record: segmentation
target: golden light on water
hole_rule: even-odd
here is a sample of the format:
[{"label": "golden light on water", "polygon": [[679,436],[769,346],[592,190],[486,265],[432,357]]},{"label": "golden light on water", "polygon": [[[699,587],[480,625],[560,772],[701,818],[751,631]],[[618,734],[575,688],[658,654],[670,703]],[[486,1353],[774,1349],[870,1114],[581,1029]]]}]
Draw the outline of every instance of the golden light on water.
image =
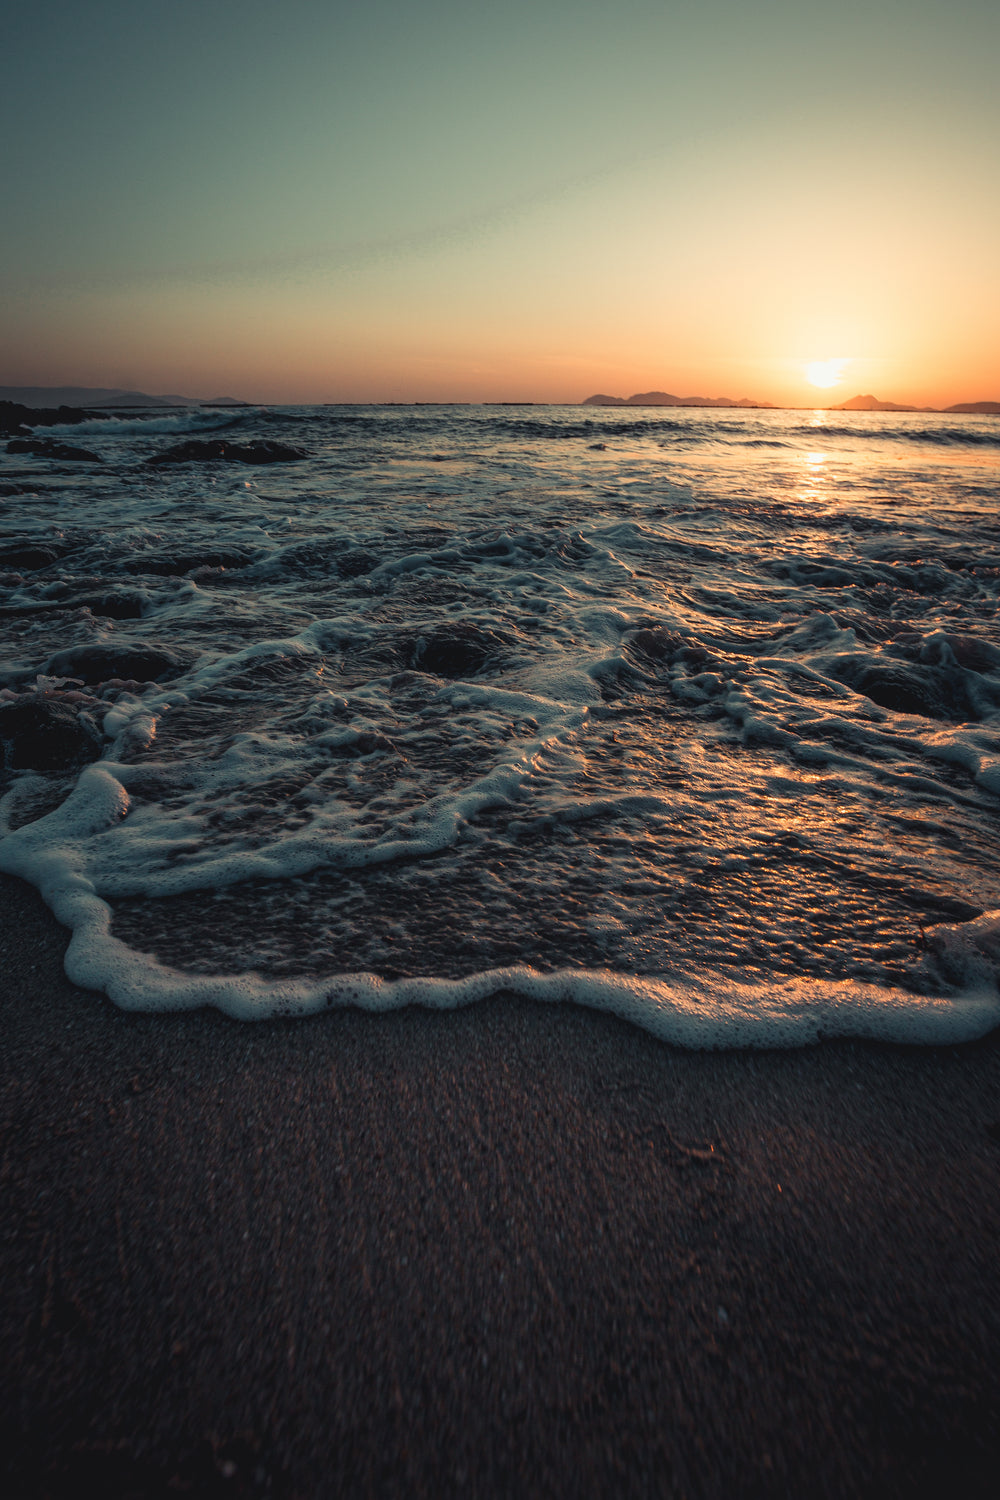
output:
[{"label": "golden light on water", "polygon": [[806,503],[814,503],[828,498],[828,482],[830,477],[825,470],[828,454],[822,451],[810,451],[802,454],[803,467],[798,494],[799,501]]},{"label": "golden light on water", "polygon": [[851,362],[846,358],[831,358],[829,359],[809,362],[805,367],[805,374],[811,385],[821,388],[832,388],[840,383],[845,367]]}]

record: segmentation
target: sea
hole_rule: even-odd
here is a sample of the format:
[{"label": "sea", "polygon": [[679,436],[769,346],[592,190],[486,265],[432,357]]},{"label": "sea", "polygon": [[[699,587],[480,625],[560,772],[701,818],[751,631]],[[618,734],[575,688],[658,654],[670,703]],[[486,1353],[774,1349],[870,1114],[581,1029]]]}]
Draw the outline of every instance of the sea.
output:
[{"label": "sea", "polygon": [[[950,414],[514,405],[211,408],[107,415],[40,435],[91,449],[102,463],[0,454],[0,703],[57,703],[87,730],[93,750],[72,766],[23,765],[7,743],[0,804],[0,869],[33,883],[68,930],[67,975],[129,1009],[212,1007],[240,1019],[313,1014],[337,1007],[457,1006],[509,994],[608,1010],[672,1043],[694,1047],[791,1047],[838,1035],[949,1045],[982,1036],[1000,1023],[1000,417]],[[213,439],[291,443],[307,456],[265,466],[223,461],[147,462],[179,442]]]}]

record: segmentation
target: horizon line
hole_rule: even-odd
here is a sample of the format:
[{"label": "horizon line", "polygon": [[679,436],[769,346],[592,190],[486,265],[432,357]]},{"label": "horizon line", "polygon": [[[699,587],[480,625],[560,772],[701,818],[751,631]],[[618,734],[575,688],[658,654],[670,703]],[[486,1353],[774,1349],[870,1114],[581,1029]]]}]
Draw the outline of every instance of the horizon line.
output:
[{"label": "horizon line", "polygon": [[[16,395],[42,398],[49,393],[81,393],[77,404],[64,400],[56,405],[78,405],[79,409],[106,410],[183,410],[193,408],[333,406],[422,407],[592,407],[599,410],[663,410],[680,409],[734,411],[740,410],[874,412],[887,415],[1000,415],[1000,399],[984,398],[955,402],[947,406],[922,406],[884,401],[869,395],[874,407],[849,407],[846,402],[824,405],[818,402],[785,403],[716,397],[695,398],[675,397],[668,401],[640,401],[632,397],[616,397],[596,401],[594,396],[572,399],[505,398],[501,399],[440,398],[252,399],[231,396],[191,397],[178,394],[159,395],[134,388],[74,385],[0,384],[0,400],[19,405],[31,406]],[[142,398],[141,404],[134,400],[114,401],[114,396]],[[996,407],[996,411],[960,410],[975,407]],[[855,395],[846,401],[863,399]]]}]

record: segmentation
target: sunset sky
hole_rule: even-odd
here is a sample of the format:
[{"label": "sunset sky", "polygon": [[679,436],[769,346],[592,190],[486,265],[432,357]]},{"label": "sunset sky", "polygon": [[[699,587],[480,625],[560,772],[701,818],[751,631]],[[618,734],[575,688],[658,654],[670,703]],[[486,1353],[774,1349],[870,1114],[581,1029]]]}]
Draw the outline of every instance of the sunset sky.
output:
[{"label": "sunset sky", "polygon": [[[264,400],[578,400],[597,390],[625,395],[647,389],[827,405],[862,392],[925,406],[1000,397],[1000,8],[994,0],[699,1],[509,0],[489,8],[460,0],[369,0],[364,6],[307,0],[36,1],[7,9],[0,58],[3,173],[0,227],[0,385],[87,384]],[[834,386],[810,385],[805,367],[829,360]]]}]

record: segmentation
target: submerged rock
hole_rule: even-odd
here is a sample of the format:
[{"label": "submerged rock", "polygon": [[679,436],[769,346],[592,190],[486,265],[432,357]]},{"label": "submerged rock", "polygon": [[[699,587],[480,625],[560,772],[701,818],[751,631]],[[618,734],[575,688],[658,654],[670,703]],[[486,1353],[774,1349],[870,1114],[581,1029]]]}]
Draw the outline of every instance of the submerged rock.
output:
[{"label": "submerged rock", "polygon": [[67,461],[100,463],[104,461],[96,454],[86,449],[48,439],[15,438],[8,442],[6,452],[13,454],[25,454],[37,457]]},{"label": "submerged rock", "polygon": [[62,558],[69,549],[59,542],[41,541],[33,541],[29,539],[19,539],[0,546],[0,569],[29,572],[42,570]]},{"label": "submerged rock", "polygon": [[132,574],[146,574],[160,576],[183,576],[200,569],[220,569],[231,570],[244,568],[254,560],[256,554],[248,550],[231,548],[227,549],[212,549],[171,553],[156,552],[140,553],[123,563],[124,570]]},{"label": "submerged rock", "polygon": [[83,645],[65,649],[52,656],[43,669],[45,675],[74,678],[89,685],[115,678],[146,682],[172,679],[187,669],[195,658],[195,654],[149,643],[135,644],[121,642]]},{"label": "submerged rock", "polygon": [[940,638],[932,637],[921,645],[921,660],[947,665],[947,653],[951,654],[959,667],[981,673],[996,673],[1000,667],[1000,650],[988,641],[972,635],[947,632],[942,632]]},{"label": "submerged rock", "polygon": [[33,426],[74,425],[93,418],[94,413],[80,408],[61,406],[57,408],[33,408],[9,401],[0,401],[0,434],[11,435],[25,435]]},{"label": "submerged rock", "polygon": [[372,554],[362,549],[354,549],[335,557],[335,564],[338,575],[342,578],[348,579],[368,574],[379,565],[379,559]]},{"label": "submerged rock", "polygon": [[702,642],[695,637],[660,627],[644,627],[633,632],[627,640],[627,647],[630,653],[639,657],[642,665],[661,669],[677,664],[689,667],[704,668],[714,664],[714,659]]},{"label": "submerged rock", "polygon": [[32,769],[40,771],[64,770],[97,759],[101,753],[102,738],[95,725],[68,704],[37,693],[25,693],[19,697],[0,704],[0,746],[4,766],[9,769]]},{"label": "submerged rock", "polygon": [[410,645],[410,665],[413,669],[436,676],[452,679],[460,679],[476,675],[503,658],[510,643],[507,638],[497,633],[463,622],[456,622],[443,625],[416,639]]},{"label": "submerged rock", "polygon": [[935,667],[925,667],[892,661],[875,661],[850,656],[837,659],[829,668],[830,675],[889,711],[951,722],[968,722],[978,720],[980,716],[971,700],[961,677]]},{"label": "submerged rock", "polygon": [[116,590],[96,595],[89,595],[73,600],[75,606],[89,608],[92,614],[116,620],[141,618],[144,612],[145,601],[142,595]]},{"label": "submerged rock", "polygon": [[212,440],[191,440],[164,450],[145,460],[150,465],[165,465],[196,461],[220,461],[259,465],[303,460],[310,457],[305,451],[279,442],[265,440],[239,444],[216,439]]},{"label": "submerged rock", "polygon": [[342,578],[356,577],[369,572],[378,566],[381,559],[364,549],[351,547],[342,538],[326,536],[284,547],[278,552],[260,557],[256,565],[267,578],[322,578],[335,574]]}]

